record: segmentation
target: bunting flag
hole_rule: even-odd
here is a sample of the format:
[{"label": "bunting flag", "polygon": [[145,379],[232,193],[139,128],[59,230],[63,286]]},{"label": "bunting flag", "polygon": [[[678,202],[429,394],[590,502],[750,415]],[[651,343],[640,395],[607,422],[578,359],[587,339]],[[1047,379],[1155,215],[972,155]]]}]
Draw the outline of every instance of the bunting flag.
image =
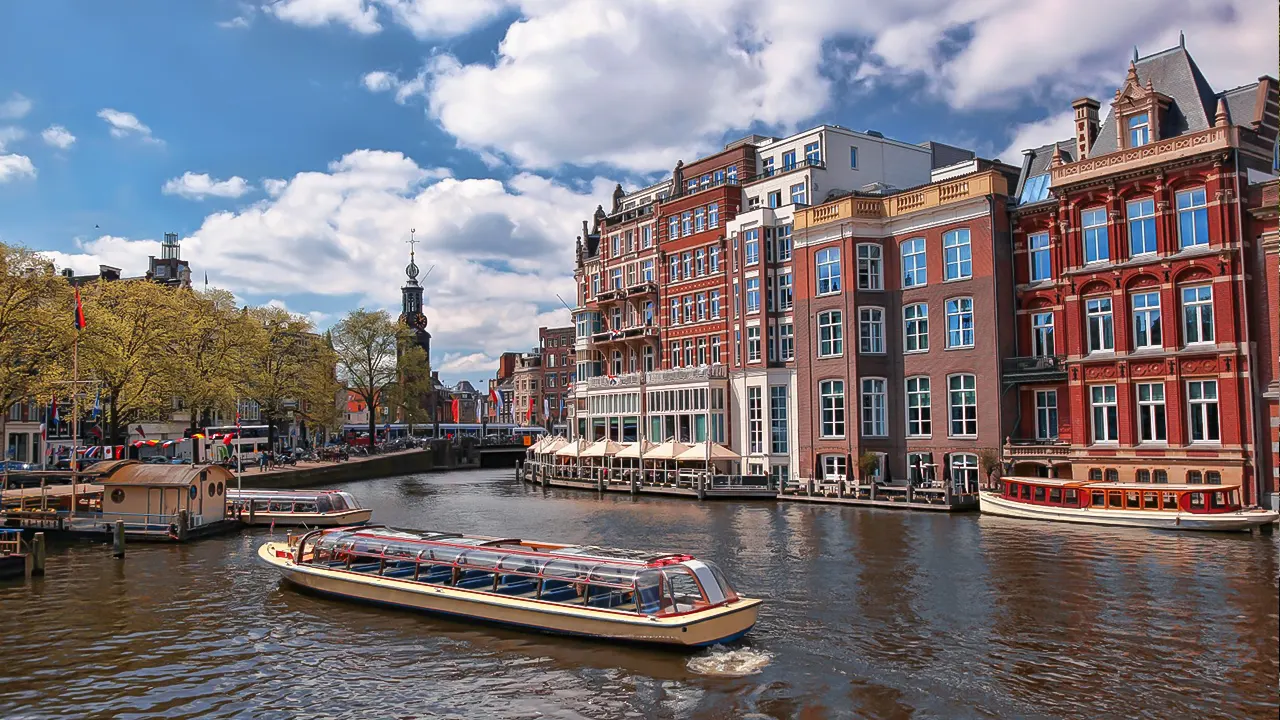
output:
[{"label": "bunting flag", "polygon": [[146,439],[145,429],[140,425],[136,426],[136,431],[142,439]]},{"label": "bunting flag", "polygon": [[75,326],[76,330],[82,330],[85,326],[85,322],[82,303],[79,288],[76,286],[75,293]]},{"label": "bunting flag", "polygon": [[59,409],[56,399],[51,402],[52,408],[52,424],[56,427],[60,424],[60,420]]}]

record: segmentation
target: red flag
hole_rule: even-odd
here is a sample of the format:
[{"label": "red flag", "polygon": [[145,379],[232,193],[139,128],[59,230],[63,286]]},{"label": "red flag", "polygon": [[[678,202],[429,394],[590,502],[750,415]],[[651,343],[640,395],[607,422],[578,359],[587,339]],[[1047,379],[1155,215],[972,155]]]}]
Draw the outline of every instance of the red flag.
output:
[{"label": "red flag", "polygon": [[460,415],[460,402],[458,398],[454,398],[451,403],[452,405],[453,422],[458,424]]},{"label": "red flag", "polygon": [[82,330],[85,326],[85,322],[82,303],[78,286],[75,290],[75,328],[78,330]]}]

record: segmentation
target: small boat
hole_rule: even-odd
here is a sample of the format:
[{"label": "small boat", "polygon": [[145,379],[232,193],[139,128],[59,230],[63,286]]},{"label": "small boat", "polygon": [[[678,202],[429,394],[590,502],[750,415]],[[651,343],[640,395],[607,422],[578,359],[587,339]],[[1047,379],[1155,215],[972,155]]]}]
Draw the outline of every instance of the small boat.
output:
[{"label": "small boat", "polygon": [[320,530],[293,537],[286,543],[268,542],[259,548],[259,558],[297,586],[323,594],[543,632],[658,645],[698,647],[730,642],[743,636],[755,624],[761,600],[738,596],[716,564],[681,554],[655,553],[371,526]]},{"label": "small boat", "polygon": [[246,523],[261,525],[275,524],[285,526],[330,527],[356,525],[368,522],[373,514],[371,509],[362,507],[350,492],[329,490],[317,491],[278,491],[249,489],[239,490],[227,489],[228,513]]},{"label": "small boat", "polygon": [[1276,522],[1280,513],[1260,508],[1243,508],[1239,485],[1159,484],[1087,481],[1053,478],[1008,477],[1003,479],[999,490],[984,490],[979,493],[980,512],[1009,517],[1104,525],[1190,530],[1240,531]]}]

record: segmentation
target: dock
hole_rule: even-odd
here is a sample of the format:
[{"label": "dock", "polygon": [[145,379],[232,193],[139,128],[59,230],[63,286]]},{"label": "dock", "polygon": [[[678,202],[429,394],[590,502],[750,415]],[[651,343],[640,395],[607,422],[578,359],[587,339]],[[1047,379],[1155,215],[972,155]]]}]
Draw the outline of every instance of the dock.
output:
[{"label": "dock", "polygon": [[517,464],[516,477],[524,482],[543,487],[555,487],[614,493],[675,496],[698,500],[721,499],[776,499],[779,491],[772,478],[766,475],[730,475],[706,473],[678,473],[671,471],[624,469],[607,472],[600,468],[581,468],[582,474],[575,468],[531,461]]}]

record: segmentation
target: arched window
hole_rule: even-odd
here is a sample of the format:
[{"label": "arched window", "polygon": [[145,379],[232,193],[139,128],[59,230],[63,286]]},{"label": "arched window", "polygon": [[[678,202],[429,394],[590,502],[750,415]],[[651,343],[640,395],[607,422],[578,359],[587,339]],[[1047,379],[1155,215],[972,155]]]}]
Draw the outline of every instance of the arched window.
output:
[{"label": "arched window", "polygon": [[845,433],[845,405],[844,382],[840,380],[824,380],[819,384],[821,415],[821,437],[843,437]]},{"label": "arched window", "polygon": [[927,262],[924,238],[912,238],[903,242],[900,246],[903,277],[903,288],[909,288],[927,285]]},{"label": "arched window", "polygon": [[1201,471],[1197,470],[1189,470],[1186,475],[1186,482],[1189,484],[1202,484],[1203,480]]},{"label": "arched window", "polygon": [[1151,483],[1151,471],[1147,469],[1140,469],[1136,471],[1136,482],[1141,483]]},{"label": "arched window", "polygon": [[1218,485],[1222,484],[1221,472],[1216,471],[1205,471],[1205,484]]},{"label": "arched window", "polygon": [[1107,468],[1105,472],[1106,482],[1119,482],[1119,477],[1118,470],[1114,468]]},{"label": "arched window", "polygon": [[1088,476],[1090,481],[1102,481],[1103,477],[1102,470],[1099,468],[1091,468],[1088,472]]},{"label": "arched window", "polygon": [[1154,470],[1154,482],[1160,484],[1168,484],[1168,474],[1166,470],[1160,469]]}]

